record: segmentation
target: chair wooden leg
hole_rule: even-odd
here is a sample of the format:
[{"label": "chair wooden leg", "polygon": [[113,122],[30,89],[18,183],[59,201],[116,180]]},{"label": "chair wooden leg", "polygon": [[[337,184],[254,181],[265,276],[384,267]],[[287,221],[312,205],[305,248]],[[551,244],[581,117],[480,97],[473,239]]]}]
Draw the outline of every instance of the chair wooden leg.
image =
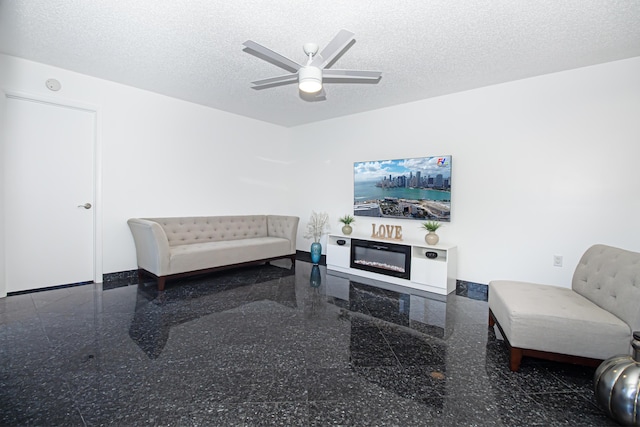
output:
[{"label": "chair wooden leg", "polygon": [[516,373],[519,369],[520,365],[523,355],[523,351],[521,348],[517,348],[511,347],[510,350],[510,357],[509,366],[511,371]]},{"label": "chair wooden leg", "polygon": [[490,309],[489,312],[488,319],[488,323],[489,327],[493,327],[495,325],[495,321],[492,313]]}]

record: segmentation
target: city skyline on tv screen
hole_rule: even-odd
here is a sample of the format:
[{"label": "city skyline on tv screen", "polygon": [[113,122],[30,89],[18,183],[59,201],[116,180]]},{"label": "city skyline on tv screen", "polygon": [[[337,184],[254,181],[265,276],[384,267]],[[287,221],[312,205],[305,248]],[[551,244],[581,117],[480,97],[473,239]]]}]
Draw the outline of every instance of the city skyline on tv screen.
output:
[{"label": "city skyline on tv screen", "polygon": [[451,155],[413,158],[359,162],[354,163],[354,216],[361,216],[423,220],[450,221],[451,205]]}]

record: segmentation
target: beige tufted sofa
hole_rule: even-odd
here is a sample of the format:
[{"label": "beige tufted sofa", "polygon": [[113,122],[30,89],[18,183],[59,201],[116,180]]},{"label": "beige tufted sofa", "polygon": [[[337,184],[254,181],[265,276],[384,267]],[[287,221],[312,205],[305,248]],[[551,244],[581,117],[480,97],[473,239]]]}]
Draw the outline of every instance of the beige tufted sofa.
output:
[{"label": "beige tufted sofa", "polygon": [[510,349],[510,370],[518,371],[523,356],[543,358],[552,360],[596,366],[604,359],[620,354],[629,354],[633,331],[640,330],[640,254],[604,245],[594,245],[583,254],[573,276],[571,289],[567,288],[521,282],[500,280],[489,282],[489,326],[497,324]]},{"label": "beige tufted sofa", "polygon": [[135,242],[139,276],[146,274],[157,279],[158,290],[163,291],[168,278],[205,273],[220,269],[273,260],[286,257],[295,263],[296,239],[299,218],[292,216],[266,215],[245,215],[240,216],[183,217],[165,218],[134,218],[127,220]]}]

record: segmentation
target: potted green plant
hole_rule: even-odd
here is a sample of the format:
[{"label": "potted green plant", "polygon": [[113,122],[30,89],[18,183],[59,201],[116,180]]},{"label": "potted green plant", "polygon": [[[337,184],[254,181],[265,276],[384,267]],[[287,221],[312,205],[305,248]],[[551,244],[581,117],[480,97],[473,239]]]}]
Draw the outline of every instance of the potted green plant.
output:
[{"label": "potted green plant", "polygon": [[345,235],[350,235],[352,232],[352,228],[350,224],[354,222],[355,222],[355,220],[354,216],[347,214],[340,218],[339,217],[339,222],[343,223],[342,232]]},{"label": "potted green plant", "polygon": [[435,245],[439,242],[439,237],[436,232],[442,225],[437,221],[429,221],[422,223],[421,227],[429,232],[427,234],[425,237],[425,242],[430,245]]}]

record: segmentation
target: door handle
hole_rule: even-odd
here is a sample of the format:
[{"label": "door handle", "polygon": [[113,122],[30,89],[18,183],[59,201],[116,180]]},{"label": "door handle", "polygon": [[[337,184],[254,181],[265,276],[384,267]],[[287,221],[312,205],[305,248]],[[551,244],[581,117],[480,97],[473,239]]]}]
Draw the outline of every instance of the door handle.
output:
[{"label": "door handle", "polygon": [[92,205],[90,203],[86,203],[82,205],[78,205],[78,207],[81,207],[85,209],[91,209]]}]

